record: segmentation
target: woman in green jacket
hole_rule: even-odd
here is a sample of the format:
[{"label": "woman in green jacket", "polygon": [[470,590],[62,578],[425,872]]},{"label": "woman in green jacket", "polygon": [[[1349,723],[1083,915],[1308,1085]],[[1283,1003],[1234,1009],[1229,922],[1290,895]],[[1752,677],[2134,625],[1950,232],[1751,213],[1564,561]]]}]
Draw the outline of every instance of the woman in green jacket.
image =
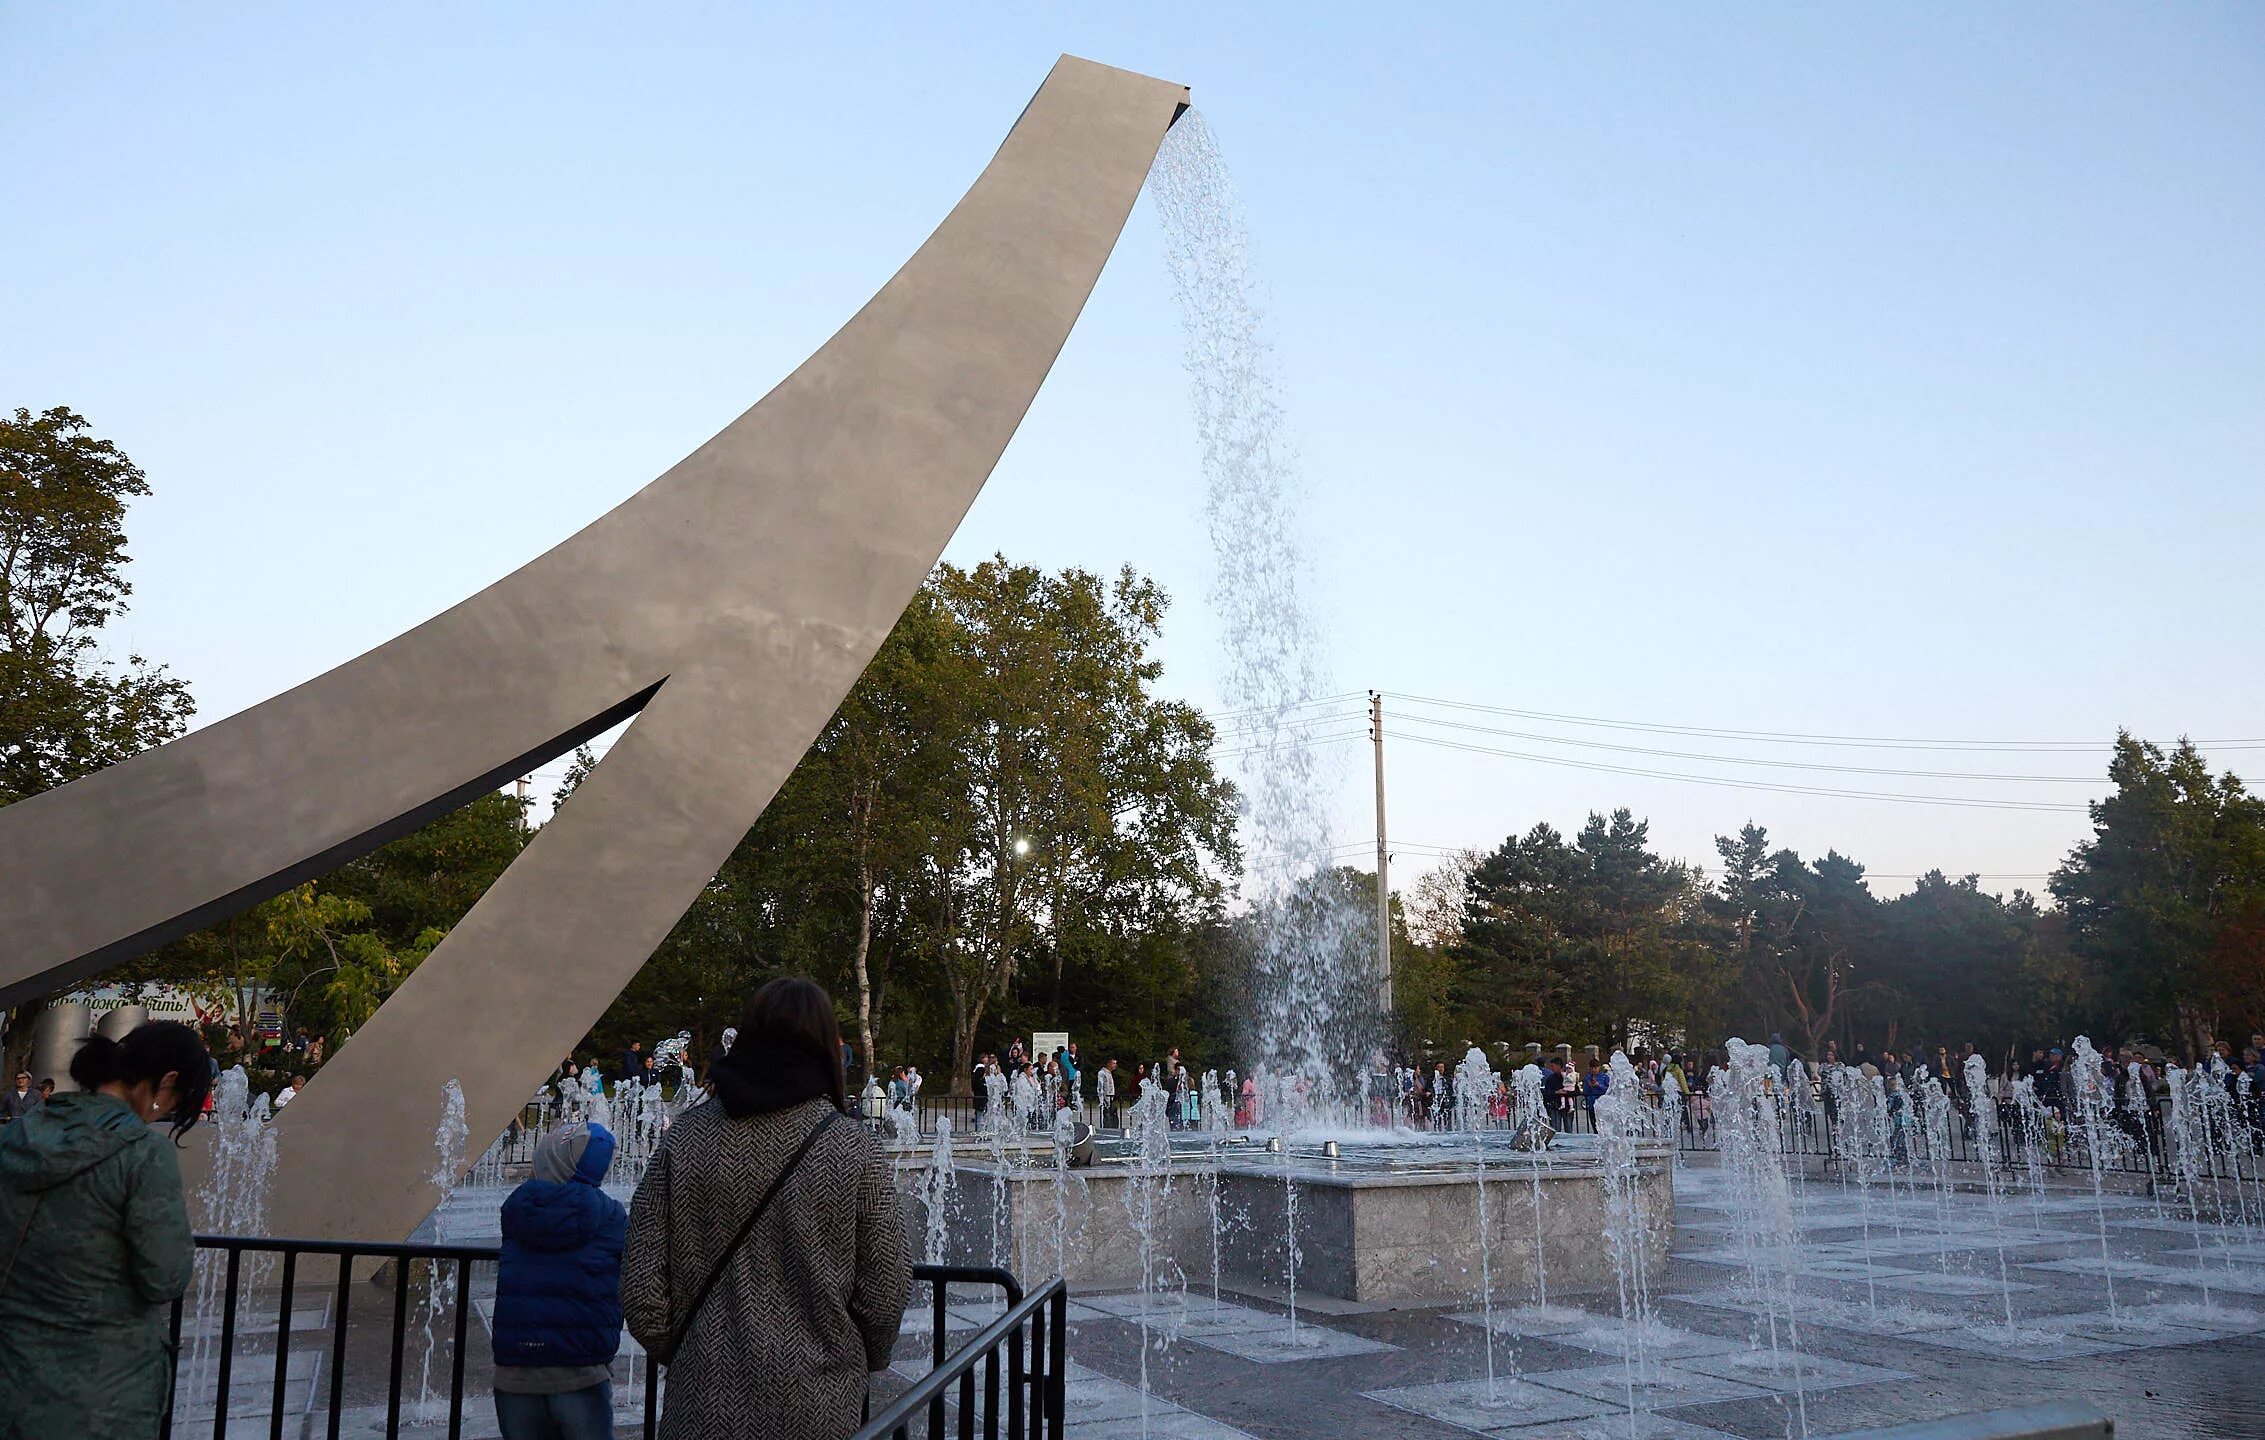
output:
[{"label": "woman in green jacket", "polygon": [[168,1121],[173,1142],[199,1117],[211,1081],[208,1054],[196,1033],[183,1023],[159,1022],[140,1026],[120,1041],[90,1038],[71,1062],[71,1077],[85,1093],[60,1093],[0,1133],[0,1440],[82,1440],[156,1436],[165,1407],[174,1363],[167,1342],[167,1306],[186,1291],[195,1255],[174,1146],[155,1126]]}]

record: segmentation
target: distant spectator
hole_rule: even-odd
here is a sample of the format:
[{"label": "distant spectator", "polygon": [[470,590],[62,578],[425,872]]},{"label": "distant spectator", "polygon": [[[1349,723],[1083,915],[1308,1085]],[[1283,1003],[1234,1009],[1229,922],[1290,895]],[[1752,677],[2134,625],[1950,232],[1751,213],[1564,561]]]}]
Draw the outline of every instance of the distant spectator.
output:
[{"label": "distant spectator", "polygon": [[307,1082],[304,1075],[294,1075],[289,1082],[276,1096],[272,1108],[273,1112],[278,1113],[294,1099]]},{"label": "distant spectator", "polygon": [[29,1113],[41,1100],[40,1092],[33,1086],[31,1074],[27,1071],[16,1074],[14,1087],[0,1096],[0,1124],[11,1122]]}]

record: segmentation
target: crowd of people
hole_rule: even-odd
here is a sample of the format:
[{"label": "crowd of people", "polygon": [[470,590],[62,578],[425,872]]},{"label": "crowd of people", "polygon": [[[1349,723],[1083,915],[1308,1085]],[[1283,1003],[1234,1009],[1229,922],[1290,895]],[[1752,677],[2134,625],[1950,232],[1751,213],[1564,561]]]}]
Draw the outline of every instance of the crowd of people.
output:
[{"label": "crowd of people", "polygon": [[[1143,1095],[1160,1090],[1172,1128],[1264,1126],[1268,1104],[1304,1099],[1305,1081],[1293,1080],[1273,1093],[1262,1074],[1206,1071],[1200,1079],[1174,1046],[1162,1060],[1127,1065],[1112,1056],[1087,1071],[1072,1044],[1034,1056],[1018,1038],[1003,1051],[979,1055],[970,1083],[975,1105],[989,1109],[995,1096],[1037,1130],[1066,1107],[1104,1130],[1121,1129]],[[2066,1125],[2074,1099],[2071,1053],[2056,1045],[1984,1060],[1985,1094],[1971,1094],[1969,1060],[1978,1053],[1974,1043],[1841,1048],[1829,1042],[1820,1056],[1804,1057],[1773,1033],[1768,1043],[1770,1062],[1780,1076],[1800,1076],[1802,1104],[1830,1118],[1840,1103],[1830,1076],[1839,1070],[1879,1084],[1890,1116],[1909,1115],[1929,1079],[1940,1086],[1969,1135],[1976,1112],[2018,1128],[2017,1082],[2025,1080],[2039,1107]],[[1470,1112],[1459,1106],[1457,1067],[1444,1060],[1395,1064],[1378,1054],[1360,1088],[1368,1124],[1443,1129],[1466,1123]],[[1711,1133],[1713,1082],[1729,1064],[1727,1050],[1637,1049],[1628,1058],[1643,1101],[1675,1111],[1682,1132],[1702,1138]],[[2169,1087],[2164,1051],[2136,1042],[2102,1048],[2102,1113],[2160,1150],[2160,1118]],[[1544,1115],[1555,1130],[1593,1131],[1596,1107],[1615,1081],[1602,1047],[1561,1047],[1533,1056]],[[2244,1049],[2222,1040],[2197,1062],[2246,1099],[2252,1124],[2265,1131],[2265,1036],[2254,1036]],[[1473,1101],[1476,1112],[1501,1125],[1514,1118],[1514,1073],[1528,1061],[1511,1055],[1491,1068],[1490,1093]],[[891,1109],[910,1109],[919,1102],[917,1067],[897,1066],[886,1092]]]}]

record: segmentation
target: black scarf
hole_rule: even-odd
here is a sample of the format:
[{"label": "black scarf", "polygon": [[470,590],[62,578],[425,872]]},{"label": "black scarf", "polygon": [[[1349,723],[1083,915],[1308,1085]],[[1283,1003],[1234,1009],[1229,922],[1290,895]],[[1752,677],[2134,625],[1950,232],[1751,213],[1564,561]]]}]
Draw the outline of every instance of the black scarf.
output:
[{"label": "black scarf", "polygon": [[828,1060],[808,1052],[781,1047],[763,1047],[743,1036],[731,1052],[713,1066],[711,1077],[716,1097],[733,1118],[789,1108],[815,1098],[833,1099],[835,1078]]}]

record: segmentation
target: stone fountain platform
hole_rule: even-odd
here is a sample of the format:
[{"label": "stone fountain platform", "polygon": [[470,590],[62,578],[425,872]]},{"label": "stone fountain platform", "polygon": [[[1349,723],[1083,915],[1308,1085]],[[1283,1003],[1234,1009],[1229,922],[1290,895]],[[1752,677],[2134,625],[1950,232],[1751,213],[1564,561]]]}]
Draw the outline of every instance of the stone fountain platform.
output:
[{"label": "stone fountain platform", "polygon": [[[1249,1147],[1176,1153],[1169,1176],[1143,1177],[1115,1159],[1064,1171],[1035,1149],[1032,1164],[969,1159],[956,1166],[946,1210],[944,1260],[967,1264],[1004,1264],[1023,1274],[1064,1273],[1075,1291],[1142,1286],[1145,1267],[1149,1285],[1207,1287],[1215,1276],[1238,1285],[1287,1288],[1285,1245],[1294,1209],[1299,1293],[1361,1303],[1458,1304],[1482,1288],[1482,1174],[1466,1153],[1441,1146],[1348,1147],[1340,1160],[1297,1146],[1286,1157]],[[1497,1292],[1580,1294],[1615,1290],[1621,1281],[1604,1231],[1607,1205],[1605,1172],[1595,1151],[1568,1144],[1537,1157],[1506,1149],[1489,1153],[1483,1176],[1484,1272]],[[1650,1282],[1661,1277],[1674,1239],[1674,1177],[1668,1147],[1646,1145],[1635,1158],[1632,1182],[1642,1226],[1636,1260]],[[924,1243],[927,1219],[914,1164],[904,1171],[917,1250]],[[1150,1236],[1144,1258],[1142,1219]]]}]

